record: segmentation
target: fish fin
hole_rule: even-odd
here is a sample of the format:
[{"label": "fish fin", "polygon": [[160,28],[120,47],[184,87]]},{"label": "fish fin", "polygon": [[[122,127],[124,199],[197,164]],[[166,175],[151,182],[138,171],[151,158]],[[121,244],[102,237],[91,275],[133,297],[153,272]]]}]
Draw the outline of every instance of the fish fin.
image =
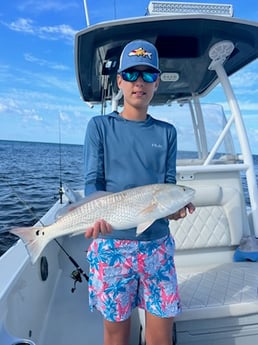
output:
[{"label": "fish fin", "polygon": [[80,200],[81,200],[82,197],[79,192],[75,191],[68,186],[67,184],[63,184],[63,189],[65,196],[66,196],[70,203],[74,203]]},{"label": "fish fin", "polygon": [[22,240],[26,247],[28,253],[31,259],[32,264],[34,264],[37,260],[45,247],[49,241],[49,240],[45,235],[44,237],[45,232],[44,231],[45,227],[43,227],[37,226],[39,227],[33,226],[35,227],[18,227],[11,230],[9,232],[17,236]]},{"label": "fish fin", "polygon": [[85,201],[86,202],[92,201],[99,198],[112,194],[114,194],[113,192],[103,191],[97,191],[93,193],[88,196],[87,196],[83,198]]},{"label": "fish fin", "polygon": [[152,212],[157,208],[158,204],[159,203],[155,202],[153,203],[152,203],[140,212],[139,213],[139,214],[144,215],[146,215]]},{"label": "fish fin", "polygon": [[136,235],[138,236],[142,233],[149,227],[154,223],[155,219],[153,220],[149,220],[145,222],[138,225],[137,228]]},{"label": "fish fin", "polygon": [[57,211],[55,215],[55,219],[59,219],[61,218],[69,212],[73,211],[75,209],[85,203],[89,201],[85,200],[87,198],[82,198],[82,199],[76,202],[72,203],[70,203],[66,205]]},{"label": "fish fin", "polygon": [[78,201],[73,203],[70,203],[65,206],[56,212],[55,216],[55,220],[56,219],[62,218],[65,214],[72,211],[76,208],[86,203],[108,195],[113,194],[112,192],[101,191],[97,191],[89,196],[82,198]]},{"label": "fish fin", "polygon": [[57,220],[61,218],[69,212],[78,207],[82,204],[84,203],[82,202],[75,202],[77,203],[68,204],[60,209],[55,213],[55,220]]}]

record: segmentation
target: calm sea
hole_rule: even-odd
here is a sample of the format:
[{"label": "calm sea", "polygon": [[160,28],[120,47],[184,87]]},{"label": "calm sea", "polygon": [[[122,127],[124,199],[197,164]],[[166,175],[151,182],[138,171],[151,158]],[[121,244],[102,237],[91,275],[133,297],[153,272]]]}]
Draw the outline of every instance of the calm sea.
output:
[{"label": "calm sea", "polygon": [[44,143],[9,141],[0,141],[0,256],[15,242],[16,237],[7,232],[14,226],[29,226],[34,224],[50,207],[59,197],[60,176],[63,183],[67,184],[71,189],[83,189],[83,146],[79,145],[64,145]]},{"label": "calm sea", "polygon": [[[18,226],[29,226],[34,224],[53,204],[59,197],[60,177],[63,184],[67,184],[71,188],[76,190],[83,189],[83,145],[73,145],[26,142],[10,141],[0,141],[0,256],[15,242],[16,237],[7,232],[13,227]],[[257,154],[254,158],[256,170],[256,176],[258,181],[258,158]],[[245,179],[244,182],[244,188],[246,188]]]}]

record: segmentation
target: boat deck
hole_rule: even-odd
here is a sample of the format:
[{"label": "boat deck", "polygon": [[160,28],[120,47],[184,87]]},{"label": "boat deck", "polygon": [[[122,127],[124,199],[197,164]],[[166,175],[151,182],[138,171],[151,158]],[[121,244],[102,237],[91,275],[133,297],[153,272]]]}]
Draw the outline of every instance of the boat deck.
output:
[{"label": "boat deck", "polygon": [[[256,313],[258,309],[258,293],[257,289],[258,285],[258,263],[248,262],[234,263],[229,263],[213,267],[206,266],[198,267],[194,269],[184,268],[178,270],[178,277],[184,313],[180,316],[179,320],[190,320],[196,317],[196,311],[198,310],[198,319],[219,318]],[[209,308],[210,312],[207,312],[206,308]]]},{"label": "boat deck", "polygon": [[[194,254],[190,263],[188,254],[183,258],[179,252],[176,256],[176,262],[180,293],[182,301],[183,313],[176,318],[177,344],[207,344],[207,339],[214,339],[214,344],[227,345],[229,340],[236,341],[231,344],[246,344],[246,339],[253,344],[258,335],[258,262],[227,262],[225,253],[212,254],[207,251],[207,257],[203,256],[202,265],[194,265]],[[17,281],[10,293],[11,299],[3,299],[3,307],[8,313],[0,316],[6,320],[3,324],[5,331],[14,337],[32,340],[36,345],[70,345],[74,343],[80,345],[90,344],[103,345],[103,329],[102,318],[99,312],[90,312],[88,305],[87,283],[84,277],[82,283],[77,283],[75,293],[70,292],[75,282],[69,277],[75,268],[53,240],[47,247],[43,254],[48,258],[48,279],[44,282],[40,277],[39,264],[32,265],[28,263],[22,271],[22,280],[17,275]],[[64,238],[62,243],[67,251],[81,266],[84,271],[88,270],[85,251],[89,245],[83,236],[77,236],[70,238]],[[130,341],[130,345],[139,345],[140,327],[144,327],[144,311],[134,311]],[[21,243],[12,249],[16,254],[20,247],[22,256],[27,254]],[[211,257],[217,264],[210,264],[207,258]],[[141,336],[144,340],[144,331]],[[222,339],[218,343],[218,337]]]},{"label": "boat deck", "polygon": [[[249,315],[256,316],[254,328],[258,324],[258,295],[257,291],[258,263],[248,262],[236,263],[232,262],[224,264],[181,267],[177,267],[179,285],[182,302],[183,313],[176,320],[178,332],[192,332],[189,323],[194,326],[193,319],[205,330],[205,325],[212,323],[226,319],[230,322],[232,320],[231,330],[240,325],[244,316]],[[99,312],[95,311],[93,313],[89,311],[87,285],[85,280],[81,283],[77,283],[76,291],[72,294],[73,280],[69,277],[74,268],[63,253],[59,253],[60,269],[59,274],[48,313],[47,321],[39,345],[47,344],[52,345],[59,343],[63,345],[74,343],[81,345],[90,344],[102,345],[103,341],[103,331],[102,318]],[[87,272],[87,262],[85,258],[85,249],[88,245],[80,235],[65,240],[64,245],[76,260],[81,264],[83,269]],[[130,345],[139,345],[140,323],[144,328],[144,312],[135,310]],[[138,325],[138,318],[141,319]],[[224,322],[223,327],[226,327]]]}]

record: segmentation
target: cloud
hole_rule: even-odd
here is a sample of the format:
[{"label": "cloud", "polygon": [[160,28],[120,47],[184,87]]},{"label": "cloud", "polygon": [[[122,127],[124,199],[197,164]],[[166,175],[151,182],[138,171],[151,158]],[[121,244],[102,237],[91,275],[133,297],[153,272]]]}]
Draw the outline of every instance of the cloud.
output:
[{"label": "cloud", "polygon": [[7,108],[6,104],[0,103],[0,113],[2,113],[6,112]]},{"label": "cloud", "polygon": [[258,90],[258,76],[257,72],[258,64],[258,60],[257,60],[248,65],[240,70],[232,76],[231,75],[230,80],[232,84],[233,89],[238,93],[242,94],[243,93],[247,94],[247,91],[251,91],[253,94],[254,90],[257,94]]},{"label": "cloud", "polygon": [[59,40],[61,39],[73,44],[75,35],[77,31],[73,29],[70,25],[64,24],[57,25],[51,26],[39,26],[35,25],[33,20],[28,18],[18,18],[17,20],[9,23],[1,21],[1,23],[10,29],[14,31],[37,36],[42,39],[47,40]]},{"label": "cloud", "polygon": [[70,98],[62,92],[58,94],[47,90],[44,92],[25,89],[16,89],[12,88],[12,89],[7,90],[0,95],[0,116],[4,115],[9,116],[16,116],[20,119],[19,121],[27,122],[34,121],[51,121],[59,115],[62,122],[69,123],[72,121],[77,121],[82,124],[86,117],[85,114],[85,105],[81,102],[79,98],[74,98],[71,94]]},{"label": "cloud", "polygon": [[60,112],[59,115],[59,117],[62,122],[66,122],[67,123],[71,122],[71,119],[68,114],[64,113],[65,112]]},{"label": "cloud", "polygon": [[230,78],[230,80],[234,89],[238,90],[240,88],[245,88],[245,92],[247,88],[251,88],[255,86],[257,87],[258,85],[258,77],[257,72],[248,71],[246,72],[242,71],[238,73]]},{"label": "cloud", "polygon": [[39,28],[38,28],[37,32],[38,32],[40,38],[44,39],[57,40],[61,38],[63,38],[69,41],[74,41],[74,37],[77,31],[73,29],[68,25],[64,24],[60,24],[62,25],[50,26],[43,26]]},{"label": "cloud", "polygon": [[43,117],[38,114],[37,114],[35,110],[27,110],[24,115],[27,115],[23,117],[23,122],[30,122],[32,121],[39,122],[43,121]]},{"label": "cloud", "polygon": [[1,97],[0,100],[0,113],[6,113],[10,114],[15,113],[20,113],[20,108],[18,103],[14,98],[10,97],[9,98],[7,94],[7,97]]},{"label": "cloud", "polygon": [[11,30],[19,32],[29,33],[30,34],[34,34],[35,32],[35,30],[33,26],[33,20],[24,18],[20,18],[10,23],[2,23],[6,26]]},{"label": "cloud", "polygon": [[36,57],[33,55],[29,53],[25,53],[24,55],[24,59],[29,62],[36,64],[40,66],[44,66],[51,69],[56,70],[57,70],[63,71],[71,69],[69,67],[62,64],[54,63],[56,62],[51,62],[41,58]]}]

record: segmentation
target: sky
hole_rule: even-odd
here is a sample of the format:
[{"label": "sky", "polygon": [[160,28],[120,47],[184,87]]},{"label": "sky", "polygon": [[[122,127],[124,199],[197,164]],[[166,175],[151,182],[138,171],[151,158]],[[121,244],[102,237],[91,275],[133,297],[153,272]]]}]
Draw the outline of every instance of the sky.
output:
[{"label": "sky", "polygon": [[[83,0],[12,0],[10,1],[1,1],[0,10],[0,132],[0,140],[12,140],[50,142],[58,142],[74,144],[83,144],[86,126],[91,117],[100,113],[100,107],[89,108],[82,100],[76,83],[74,60],[74,35],[87,26]],[[237,73],[231,80],[237,96],[249,136],[252,153],[258,153],[258,61]],[[150,0],[87,0],[89,19],[90,25],[107,20],[144,15]],[[249,20],[258,21],[258,7],[257,0],[207,1],[200,0],[195,2],[222,3],[229,3],[233,5],[234,11],[234,16]]]}]

